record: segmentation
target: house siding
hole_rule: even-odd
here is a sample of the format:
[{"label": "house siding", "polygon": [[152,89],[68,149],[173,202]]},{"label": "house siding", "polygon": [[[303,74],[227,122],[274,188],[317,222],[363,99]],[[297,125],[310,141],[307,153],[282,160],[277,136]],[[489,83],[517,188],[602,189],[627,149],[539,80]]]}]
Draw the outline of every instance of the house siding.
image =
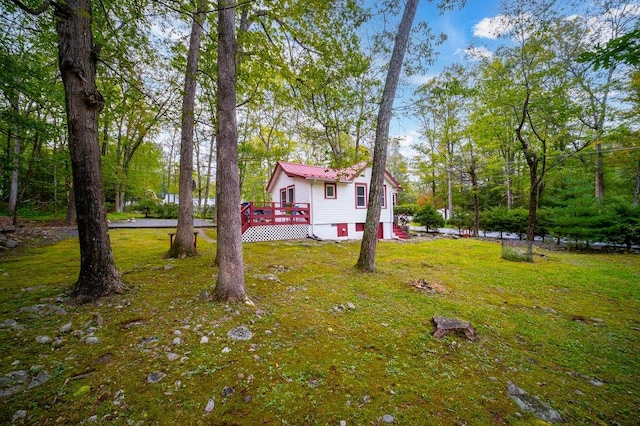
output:
[{"label": "house siding", "polygon": [[[364,232],[356,230],[356,224],[366,222],[367,208],[356,208],[356,184],[365,184],[367,189],[366,197],[368,201],[370,186],[371,169],[367,168],[359,176],[348,182],[336,182],[336,198],[332,199],[325,198],[325,180],[306,179],[301,177],[290,177],[280,170],[271,186],[271,201],[280,202],[280,189],[295,185],[295,203],[309,203],[311,212],[311,223],[309,227],[309,234],[324,239],[361,239]],[[386,192],[385,203],[386,207],[381,209],[380,221],[382,224],[384,239],[393,238],[393,206],[392,202],[393,194],[397,192],[392,182],[385,178]],[[338,237],[339,224],[347,224],[347,236]]]}]

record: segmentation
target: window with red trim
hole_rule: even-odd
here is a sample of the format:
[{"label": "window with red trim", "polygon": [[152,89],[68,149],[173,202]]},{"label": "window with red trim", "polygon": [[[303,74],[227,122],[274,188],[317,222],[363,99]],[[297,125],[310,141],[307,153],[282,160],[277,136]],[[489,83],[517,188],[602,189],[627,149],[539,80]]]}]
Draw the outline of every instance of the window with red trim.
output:
[{"label": "window with red trim", "polygon": [[324,192],[325,190],[325,198],[328,199],[336,199],[337,197],[337,187],[335,183],[325,183]]},{"label": "window with red trim", "polygon": [[381,208],[383,208],[383,209],[387,207],[386,203],[387,195],[387,186],[385,185],[383,185],[382,195],[381,204]]},{"label": "window with red trim", "polygon": [[366,208],[367,206],[367,202],[366,198],[367,194],[366,184],[355,184],[356,204],[356,208]]}]

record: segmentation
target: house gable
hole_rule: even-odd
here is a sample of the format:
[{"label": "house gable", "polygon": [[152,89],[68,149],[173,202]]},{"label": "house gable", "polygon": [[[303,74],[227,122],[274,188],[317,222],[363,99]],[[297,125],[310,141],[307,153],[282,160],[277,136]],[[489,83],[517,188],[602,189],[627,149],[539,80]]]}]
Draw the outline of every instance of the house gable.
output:
[{"label": "house gable", "polygon": [[[360,238],[366,217],[371,177],[371,168],[364,163],[341,170],[336,170],[320,166],[311,166],[282,162],[278,162],[266,188],[272,202],[279,203],[283,201],[281,193],[286,194],[286,203],[306,203],[310,207],[310,233],[325,239]],[[393,201],[395,196],[402,188],[389,172],[385,170],[384,189],[384,201],[380,219],[380,233],[386,238],[392,238],[393,214]],[[289,199],[290,189],[295,194],[293,200]],[[342,230],[338,237],[338,227]]]}]

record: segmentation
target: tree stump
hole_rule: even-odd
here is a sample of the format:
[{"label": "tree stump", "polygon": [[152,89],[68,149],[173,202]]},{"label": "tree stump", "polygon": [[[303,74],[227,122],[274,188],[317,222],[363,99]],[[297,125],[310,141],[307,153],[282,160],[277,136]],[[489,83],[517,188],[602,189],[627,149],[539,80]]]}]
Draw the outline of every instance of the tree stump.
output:
[{"label": "tree stump", "polygon": [[457,334],[469,340],[474,341],[475,339],[475,331],[469,322],[457,320],[458,319],[447,318],[439,316],[432,317],[432,321],[436,327],[433,337],[440,338],[450,334]]}]

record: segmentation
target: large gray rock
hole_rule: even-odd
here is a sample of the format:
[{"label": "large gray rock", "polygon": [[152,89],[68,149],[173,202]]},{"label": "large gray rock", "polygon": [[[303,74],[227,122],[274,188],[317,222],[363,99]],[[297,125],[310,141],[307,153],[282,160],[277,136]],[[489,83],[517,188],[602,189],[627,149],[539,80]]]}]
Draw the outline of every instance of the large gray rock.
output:
[{"label": "large gray rock", "polygon": [[38,374],[34,377],[33,377],[28,386],[27,389],[31,389],[35,387],[39,386],[45,383],[52,377],[51,374],[46,371],[42,370],[38,372]]},{"label": "large gray rock", "polygon": [[26,388],[28,381],[30,377],[28,372],[24,370],[19,370],[8,373],[0,378],[0,397],[5,397],[10,396]]},{"label": "large gray rock", "polygon": [[563,423],[564,421],[560,414],[547,404],[518,387],[512,383],[508,383],[507,388],[508,395],[515,401],[522,411],[531,413],[542,420],[552,423]]},{"label": "large gray rock", "polygon": [[232,329],[227,333],[228,337],[229,337],[234,340],[249,340],[251,339],[253,335],[252,333],[247,327],[243,326],[239,326]]},{"label": "large gray rock", "polygon": [[165,373],[160,371],[150,373],[147,377],[147,382],[150,383],[157,383],[163,379],[166,375]]},{"label": "large gray rock", "polygon": [[0,323],[0,328],[11,328],[17,331],[22,331],[26,329],[23,325],[19,324],[16,320],[12,319],[7,319]]}]

